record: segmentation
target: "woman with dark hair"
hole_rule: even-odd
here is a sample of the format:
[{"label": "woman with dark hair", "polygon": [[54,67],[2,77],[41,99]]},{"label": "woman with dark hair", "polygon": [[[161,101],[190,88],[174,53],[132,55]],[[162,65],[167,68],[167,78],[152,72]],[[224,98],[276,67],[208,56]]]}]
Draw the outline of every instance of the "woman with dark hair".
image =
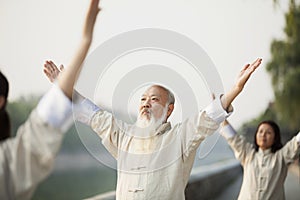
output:
[{"label": "woman with dark hair", "polygon": [[288,167],[298,156],[300,148],[300,132],[283,146],[281,142],[280,131],[279,127],[274,121],[263,121],[258,126],[254,138],[254,146],[246,141],[241,135],[238,135],[231,125],[226,121],[225,121],[221,130],[221,134],[225,137],[233,150],[236,158],[240,161],[244,170],[242,187],[241,188],[238,199],[241,200],[253,199],[258,200],[285,200],[284,187],[284,182],[287,175]]},{"label": "woman with dark hair", "polygon": [[258,126],[256,132],[256,133],[254,136],[254,147],[256,151],[258,151],[260,146],[263,148],[262,146],[262,142],[264,141],[260,141],[264,138],[260,137],[259,137],[261,133],[261,129],[258,129],[262,126],[267,125],[271,127],[274,133],[274,140],[270,148],[271,148],[271,152],[274,153],[278,150],[282,148],[283,146],[281,141],[280,130],[279,126],[273,121],[269,120],[265,120],[267,121],[262,121]]},{"label": "woman with dark hair", "polygon": [[84,25],[82,37],[78,50],[68,67],[61,75],[51,89],[42,97],[37,106],[32,112],[24,124],[19,128],[15,137],[9,138],[10,129],[9,118],[5,109],[6,107],[8,92],[8,81],[4,75],[0,72],[0,98],[1,120],[0,133],[1,137],[0,146],[0,200],[18,199],[22,200],[30,199],[39,183],[47,177],[53,167],[55,157],[59,149],[66,131],[70,127],[72,120],[72,105],[71,101],[73,92],[73,88],[82,64],[86,56],[92,40],[93,30],[97,15],[100,10],[98,6],[99,0],[91,0]]}]

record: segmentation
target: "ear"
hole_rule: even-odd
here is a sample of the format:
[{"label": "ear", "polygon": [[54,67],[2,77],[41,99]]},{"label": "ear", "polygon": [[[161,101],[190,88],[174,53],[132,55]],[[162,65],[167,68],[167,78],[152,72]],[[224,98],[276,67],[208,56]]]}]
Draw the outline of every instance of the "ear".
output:
[{"label": "ear", "polygon": [[167,114],[167,118],[170,116],[174,109],[174,104],[169,104],[168,107]]},{"label": "ear", "polygon": [[6,98],[2,95],[0,95],[0,110],[3,109],[6,103]]}]

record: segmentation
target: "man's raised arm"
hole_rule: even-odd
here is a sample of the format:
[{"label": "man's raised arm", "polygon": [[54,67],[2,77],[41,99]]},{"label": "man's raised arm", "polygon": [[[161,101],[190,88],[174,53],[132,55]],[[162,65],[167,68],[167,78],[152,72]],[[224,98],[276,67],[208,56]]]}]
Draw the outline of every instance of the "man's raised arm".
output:
[{"label": "man's raised arm", "polygon": [[96,20],[97,15],[100,10],[99,5],[98,7],[99,1],[100,0],[91,0],[90,6],[85,19],[85,22],[83,30],[82,37],[79,47],[69,65],[61,74],[58,78],[58,84],[61,89],[68,98],[70,99],[72,98],[73,88],[76,81],[81,68],[83,62],[86,56],[92,41],[94,25]]}]

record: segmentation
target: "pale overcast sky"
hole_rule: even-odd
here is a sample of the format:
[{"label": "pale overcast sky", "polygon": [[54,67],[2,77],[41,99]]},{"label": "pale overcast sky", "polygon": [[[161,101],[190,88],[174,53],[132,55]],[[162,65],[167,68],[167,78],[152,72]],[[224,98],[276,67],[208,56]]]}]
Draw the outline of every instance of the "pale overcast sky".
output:
[{"label": "pale overcast sky", "polygon": [[[222,79],[225,91],[231,87],[238,72],[245,64],[261,57],[263,61],[261,68],[256,71],[243,92],[234,103],[235,112],[229,119],[237,129],[244,122],[256,116],[264,110],[273,97],[270,78],[265,69],[266,64],[270,58],[269,50],[272,39],[283,37],[284,13],[287,9],[287,1],[282,0],[279,8],[274,8],[272,0],[161,0],[101,0],[101,6],[103,10],[98,17],[95,29],[95,35],[90,53],[103,42],[118,34],[142,28],[157,28],[171,30],[184,35],[195,41],[203,48],[214,63]],[[0,0],[0,69],[8,78],[10,82],[10,92],[9,100],[13,100],[22,95],[35,94],[43,94],[50,86],[42,71],[43,62],[47,59],[51,59],[59,64],[68,64],[80,38],[82,24],[89,0]]]}]

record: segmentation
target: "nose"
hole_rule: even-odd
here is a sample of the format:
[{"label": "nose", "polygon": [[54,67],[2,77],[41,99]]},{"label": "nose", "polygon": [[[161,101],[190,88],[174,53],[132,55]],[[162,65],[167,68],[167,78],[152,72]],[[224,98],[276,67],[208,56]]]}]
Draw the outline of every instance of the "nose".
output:
[{"label": "nose", "polygon": [[149,104],[145,104],[144,106],[143,104],[143,108],[150,108],[150,105]]},{"label": "nose", "polygon": [[267,134],[265,132],[261,132],[260,136],[263,137]]},{"label": "nose", "polygon": [[144,101],[143,102],[142,107],[145,108],[150,108],[151,106],[149,99],[148,99]]}]

